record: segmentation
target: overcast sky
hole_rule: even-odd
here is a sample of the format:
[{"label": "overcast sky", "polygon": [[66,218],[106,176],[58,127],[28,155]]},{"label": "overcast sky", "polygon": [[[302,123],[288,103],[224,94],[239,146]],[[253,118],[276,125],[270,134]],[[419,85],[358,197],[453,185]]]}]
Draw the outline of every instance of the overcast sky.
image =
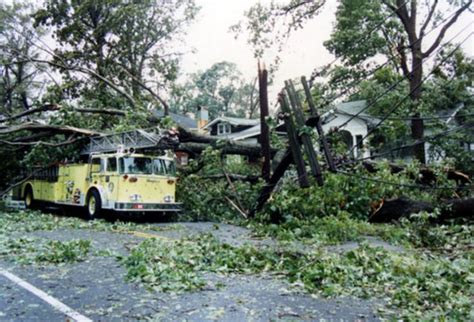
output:
[{"label": "overcast sky", "polygon": [[[197,20],[189,29],[189,32],[185,39],[187,48],[194,48],[197,53],[185,55],[182,67],[183,72],[189,73],[209,68],[213,63],[225,60],[236,63],[239,69],[249,79],[256,76],[257,62],[253,56],[252,48],[246,44],[245,35],[236,40],[233,33],[229,32],[229,27],[243,18],[245,10],[257,2],[256,0],[195,0],[202,8]],[[284,80],[298,78],[303,75],[309,76],[314,69],[330,62],[334,59],[323,46],[323,42],[328,39],[334,22],[334,15],[337,4],[337,0],[328,0],[322,12],[312,21],[306,24],[305,28],[293,34],[287,43],[284,51],[281,55],[282,63],[278,72],[275,76],[273,95],[281,88]],[[473,14],[469,13],[463,16],[445,39],[452,37],[460,30],[473,21]],[[464,49],[470,56],[474,56],[473,37],[464,45]],[[473,23],[458,39],[462,39],[470,32],[474,31]],[[268,65],[274,57],[267,57]],[[269,0],[262,0],[263,3],[269,3]]]},{"label": "overcast sky", "polygon": [[[254,0],[197,0],[197,3],[202,7],[196,22],[190,26],[188,35],[185,37],[186,47],[196,49],[195,53],[185,54],[182,67],[183,72],[190,73],[200,70],[205,70],[217,62],[224,61],[234,62],[247,79],[253,79],[257,73],[257,61],[254,57],[252,47],[246,43],[246,35],[242,35],[235,40],[235,34],[229,31],[229,27],[235,24],[244,17],[244,12],[258,1]],[[308,23],[304,29],[294,33],[288,41],[281,55],[283,59],[278,72],[275,76],[275,86],[280,87],[284,80],[310,74],[314,68],[330,62],[333,58],[323,46],[323,42],[328,39],[332,28],[336,6],[336,0],[330,0],[322,13],[315,20]],[[267,65],[273,62],[275,55],[270,54],[265,57]],[[262,3],[269,3],[269,0],[263,0]]]}]

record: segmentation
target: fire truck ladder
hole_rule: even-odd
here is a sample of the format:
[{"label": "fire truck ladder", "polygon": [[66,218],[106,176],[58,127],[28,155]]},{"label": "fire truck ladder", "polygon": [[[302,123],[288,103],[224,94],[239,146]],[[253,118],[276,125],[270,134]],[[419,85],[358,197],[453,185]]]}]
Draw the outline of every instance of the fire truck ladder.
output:
[{"label": "fire truck ladder", "polygon": [[91,137],[89,143],[81,152],[82,155],[89,155],[93,153],[100,153],[113,152],[117,151],[119,147],[126,149],[134,148],[135,150],[146,149],[165,150],[174,148],[179,142],[175,133],[171,131],[157,129],[155,132],[150,132],[143,130],[135,130],[126,132],[103,135],[95,137]]}]

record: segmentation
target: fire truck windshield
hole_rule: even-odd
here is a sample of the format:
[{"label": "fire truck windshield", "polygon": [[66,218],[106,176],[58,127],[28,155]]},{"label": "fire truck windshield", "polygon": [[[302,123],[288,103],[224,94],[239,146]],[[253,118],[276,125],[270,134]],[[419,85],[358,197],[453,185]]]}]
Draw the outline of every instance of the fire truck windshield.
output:
[{"label": "fire truck windshield", "polygon": [[119,160],[119,174],[145,174],[166,175],[170,175],[174,176],[176,172],[176,169],[173,161],[159,158],[153,159],[146,157],[120,157]]},{"label": "fire truck windshield", "polygon": [[176,171],[175,166],[173,161],[164,159],[154,159],[153,172],[154,174],[161,175],[175,175]]},{"label": "fire truck windshield", "polygon": [[151,158],[143,157],[123,157],[119,159],[119,174],[153,174],[153,164]]}]

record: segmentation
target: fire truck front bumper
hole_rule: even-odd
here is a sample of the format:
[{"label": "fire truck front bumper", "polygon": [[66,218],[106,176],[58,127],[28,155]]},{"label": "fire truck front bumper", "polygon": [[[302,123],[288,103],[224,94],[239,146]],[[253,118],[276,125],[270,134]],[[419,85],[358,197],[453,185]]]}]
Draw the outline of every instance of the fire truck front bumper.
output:
[{"label": "fire truck front bumper", "polygon": [[132,212],[136,211],[139,212],[177,212],[181,211],[181,203],[115,203],[114,208],[115,211]]}]

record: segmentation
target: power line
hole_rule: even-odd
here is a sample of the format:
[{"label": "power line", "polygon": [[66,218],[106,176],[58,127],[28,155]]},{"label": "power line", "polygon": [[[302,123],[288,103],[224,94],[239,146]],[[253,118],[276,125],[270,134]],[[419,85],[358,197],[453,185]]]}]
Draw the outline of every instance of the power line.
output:
[{"label": "power line", "polygon": [[[343,127],[356,117],[360,116],[364,112],[377,103],[380,99],[386,95],[404,81],[405,81],[405,78],[401,78],[401,79],[389,86],[384,92],[380,94],[362,109],[355,114],[347,120],[336,128],[339,129]],[[466,26],[453,37],[447,41],[435,51],[430,54],[427,58],[429,58],[436,53],[441,51],[446,45],[450,43],[469,27],[469,26],[473,24],[474,22],[472,22]],[[413,73],[422,67],[423,63],[421,63],[411,72]],[[437,68],[438,67],[442,64],[438,64]],[[362,80],[358,82],[360,83],[362,81]],[[430,73],[431,74],[434,72]]]},{"label": "power line", "polygon": [[[445,22],[452,17],[458,12],[454,10],[451,14],[444,18],[437,24],[427,32],[424,35],[405,47],[409,48],[413,46],[437,29]],[[330,99],[326,100],[328,105],[332,101],[333,101],[348,93],[350,88],[364,80],[356,80],[347,86],[348,89],[342,92],[334,97]],[[392,11],[392,14],[388,15],[384,21],[383,21],[375,28],[366,34],[370,36],[376,29],[380,29],[383,24],[387,22],[385,20],[386,20],[395,14],[398,9],[407,4],[407,0],[394,11]],[[376,73],[376,72],[395,60],[395,56],[390,57],[385,63],[379,66],[365,76],[367,78]],[[309,82],[311,86],[313,82],[316,77],[320,76],[321,73],[317,73],[313,72]],[[336,57],[333,61],[326,65],[326,67],[331,67],[340,57]],[[362,41],[367,38],[363,37],[358,41]],[[400,52],[397,52],[396,55],[400,55]]]},{"label": "power line", "polygon": [[446,135],[447,134],[452,132],[456,132],[470,127],[467,125],[463,125],[445,131],[431,136],[425,136],[422,140],[418,140],[415,142],[411,144],[404,145],[392,148],[390,150],[377,154],[362,158],[357,158],[359,159],[352,160],[349,162],[342,163],[342,165],[350,164],[358,162],[376,158],[384,156],[389,155],[393,152],[402,150],[410,148],[441,137]]},{"label": "power line", "polygon": [[[363,35],[364,36],[359,39],[358,38],[358,42],[363,42],[363,41],[368,39],[372,34],[373,33],[381,28],[386,22],[386,20],[390,18],[395,15],[397,10],[398,10],[407,4],[410,0],[406,0],[390,14],[378,24],[368,32]],[[309,87],[311,88],[315,79],[320,76],[320,72],[313,72],[308,82],[310,86]],[[330,63],[326,64],[326,67],[330,67],[340,59],[340,57],[335,57]]]},{"label": "power line", "polygon": [[[419,117],[416,119],[425,120],[433,120],[448,119],[454,116],[450,115],[447,115],[445,116],[439,116],[423,117]],[[413,119],[409,117],[408,117],[390,117],[385,120],[390,120],[409,121]],[[474,113],[469,113],[471,114],[458,114],[455,116],[464,117],[469,117],[474,116]],[[350,116],[359,116],[359,115],[343,112],[339,112],[342,114]]]},{"label": "power line", "polygon": [[[443,58],[432,70],[428,75],[424,77],[420,83],[408,93],[405,97],[398,101],[398,103],[377,123],[375,127],[368,131],[368,133],[360,140],[362,141],[372,134],[376,128],[377,128],[392,114],[400,107],[403,102],[410,98],[410,96],[414,91],[418,90],[421,86],[434,72],[438,68],[459,49],[461,45],[465,42],[473,35],[472,31],[461,43],[456,46],[454,50],[450,52],[450,54]],[[356,147],[355,144],[347,153],[351,154]]]}]

